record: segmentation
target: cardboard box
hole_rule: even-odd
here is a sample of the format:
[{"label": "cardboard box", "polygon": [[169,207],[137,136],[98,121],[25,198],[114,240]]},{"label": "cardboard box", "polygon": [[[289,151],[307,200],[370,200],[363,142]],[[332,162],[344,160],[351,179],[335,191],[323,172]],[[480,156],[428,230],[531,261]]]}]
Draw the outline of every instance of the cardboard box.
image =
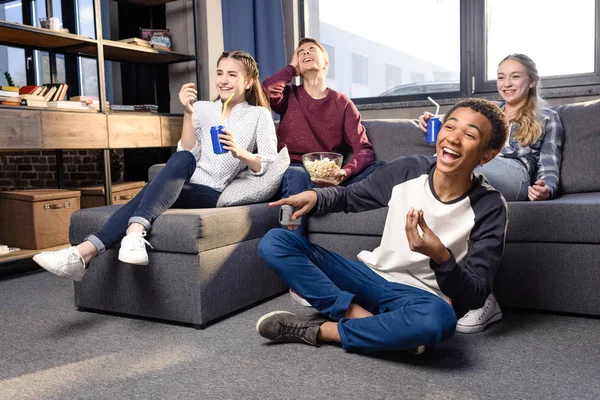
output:
[{"label": "cardboard box", "polygon": [[[137,181],[135,182],[125,182],[113,184],[111,188],[112,190],[112,198],[113,204],[125,204],[141,191],[145,184],[143,181]],[[105,194],[104,186],[95,186],[91,187],[78,188],[81,192],[81,208],[85,208],[96,207],[105,205]]]},{"label": "cardboard box", "polygon": [[80,192],[75,190],[53,189],[32,189],[0,192],[0,243],[23,249],[42,249],[62,245],[69,243],[69,228],[71,215],[80,208]]}]

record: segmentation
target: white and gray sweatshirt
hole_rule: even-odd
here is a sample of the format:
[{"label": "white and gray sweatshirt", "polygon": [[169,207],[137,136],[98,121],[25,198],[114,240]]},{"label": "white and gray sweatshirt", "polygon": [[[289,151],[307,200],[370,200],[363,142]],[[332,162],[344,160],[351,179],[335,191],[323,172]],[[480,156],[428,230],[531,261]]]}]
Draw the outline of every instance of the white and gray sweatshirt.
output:
[{"label": "white and gray sweatshirt", "polygon": [[[436,158],[416,155],[399,158],[379,168],[363,181],[346,187],[333,187],[315,190],[318,195],[317,207],[313,211],[317,215],[329,212],[359,212],[389,206],[388,213],[380,246],[371,251],[360,251],[358,258],[386,280],[405,284],[431,292],[449,301],[449,299],[471,309],[481,308],[492,289],[494,279],[503,253],[508,217],[508,209],[503,197],[485,179],[484,175],[474,174],[472,188],[458,199],[448,202],[442,202],[435,193],[432,181],[433,173],[436,167]],[[439,266],[425,255],[411,251],[405,233],[406,215],[411,207],[423,210],[425,221],[451,253],[450,260]]]}]

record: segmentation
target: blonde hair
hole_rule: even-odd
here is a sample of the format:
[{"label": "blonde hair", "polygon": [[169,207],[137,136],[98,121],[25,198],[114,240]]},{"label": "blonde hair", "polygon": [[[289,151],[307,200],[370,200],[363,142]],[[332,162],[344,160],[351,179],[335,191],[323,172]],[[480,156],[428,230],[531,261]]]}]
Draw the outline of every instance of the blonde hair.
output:
[{"label": "blonde hair", "polygon": [[230,58],[239,61],[244,66],[245,74],[252,82],[251,87],[245,91],[245,100],[251,105],[264,107],[270,110],[270,106],[261,84],[257,64],[253,57],[248,52],[236,50],[237,51],[224,51],[217,61],[217,66],[223,58]]},{"label": "blonde hair", "polygon": [[515,134],[515,138],[522,146],[526,146],[536,143],[542,134],[542,127],[540,121],[540,110],[547,105],[539,95],[540,79],[536,65],[531,58],[523,54],[510,54],[499,63],[500,66],[505,60],[513,60],[518,62],[525,67],[530,79],[536,82],[534,86],[529,91],[526,103],[518,112],[516,116],[509,122],[514,122],[519,124],[519,128]]}]

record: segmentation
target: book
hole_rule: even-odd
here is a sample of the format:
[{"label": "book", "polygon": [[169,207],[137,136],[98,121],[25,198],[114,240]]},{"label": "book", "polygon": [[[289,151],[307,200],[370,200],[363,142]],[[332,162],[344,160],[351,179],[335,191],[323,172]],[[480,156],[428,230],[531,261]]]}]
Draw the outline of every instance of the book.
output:
[{"label": "book", "polygon": [[14,91],[0,90],[0,96],[9,97],[13,97],[18,98],[19,96],[19,95],[18,91]]},{"label": "book", "polygon": [[44,97],[42,96],[30,94],[22,94],[19,96],[21,99],[30,100],[44,100]]},{"label": "book", "polygon": [[159,49],[163,50],[163,48],[170,50],[172,46],[171,35],[169,29],[150,29],[140,28],[140,34],[141,38],[148,41],[152,45],[164,46]]},{"label": "book", "polygon": [[69,100],[74,101],[99,101],[99,100],[98,96],[89,96],[80,95],[76,96],[72,96]]},{"label": "book", "polygon": [[0,101],[11,103],[20,103],[20,99],[17,95],[17,97],[14,97],[4,96],[0,95]]},{"label": "book", "polygon": [[33,94],[38,88],[38,86],[36,85],[30,85],[28,86],[23,86],[20,88],[19,89],[19,93],[20,95],[27,94]]},{"label": "book", "polygon": [[49,108],[55,108],[72,109],[85,110],[90,110],[90,109],[85,102],[69,101],[50,101],[47,103]]},{"label": "book", "polygon": [[25,106],[40,107],[47,108],[48,106],[48,102],[44,100],[36,99],[22,99],[20,103],[21,105]]},{"label": "book", "polygon": [[0,90],[14,92],[19,92],[19,88],[14,86],[0,86]]},{"label": "book", "polygon": [[130,44],[147,47],[151,47],[150,41],[138,38],[133,37],[135,38],[131,38],[119,40],[120,42],[124,42],[125,43]]}]

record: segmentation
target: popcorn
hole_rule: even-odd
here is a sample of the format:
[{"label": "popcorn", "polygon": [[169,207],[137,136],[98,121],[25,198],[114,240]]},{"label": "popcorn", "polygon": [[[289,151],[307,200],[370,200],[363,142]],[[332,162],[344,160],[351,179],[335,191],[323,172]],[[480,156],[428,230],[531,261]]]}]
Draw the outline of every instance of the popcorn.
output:
[{"label": "popcorn", "polygon": [[335,161],[333,161],[326,157],[322,160],[306,161],[305,166],[311,177],[316,178],[334,178],[335,174],[339,167]]}]

